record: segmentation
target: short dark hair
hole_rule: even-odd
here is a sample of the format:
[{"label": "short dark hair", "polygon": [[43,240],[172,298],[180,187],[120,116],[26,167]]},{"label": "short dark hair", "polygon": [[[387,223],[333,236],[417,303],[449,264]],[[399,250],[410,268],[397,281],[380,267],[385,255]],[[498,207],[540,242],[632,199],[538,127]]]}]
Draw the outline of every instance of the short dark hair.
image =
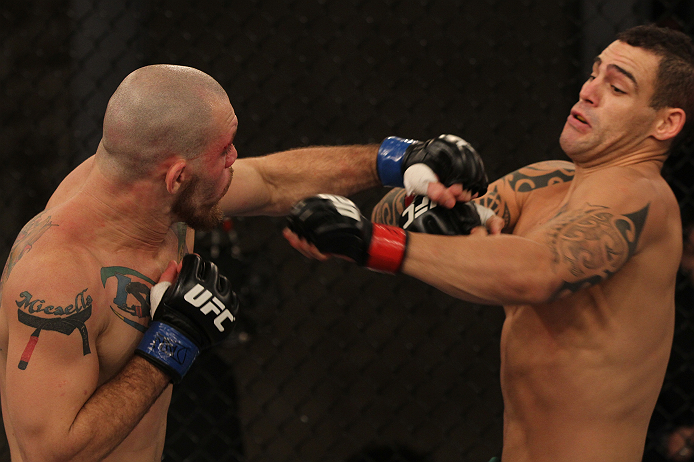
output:
[{"label": "short dark hair", "polygon": [[691,136],[692,126],[694,122],[694,45],[691,38],[684,33],[670,28],[650,24],[636,26],[619,33],[616,39],[632,46],[641,48],[653,53],[661,58],[656,78],[654,94],[651,99],[651,106],[655,109],[661,109],[666,107],[683,109],[686,115],[686,125],[675,141],[680,141],[684,138]]}]

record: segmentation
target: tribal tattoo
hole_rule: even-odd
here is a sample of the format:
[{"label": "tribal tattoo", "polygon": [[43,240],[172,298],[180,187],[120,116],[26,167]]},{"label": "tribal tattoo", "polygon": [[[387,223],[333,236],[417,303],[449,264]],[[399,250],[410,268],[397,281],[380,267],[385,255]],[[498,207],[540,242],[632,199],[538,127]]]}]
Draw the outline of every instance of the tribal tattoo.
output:
[{"label": "tribal tattoo", "polygon": [[405,189],[396,188],[388,192],[375,207],[372,214],[372,221],[377,223],[398,226],[400,216],[401,216],[405,208],[405,200],[407,196]]},{"label": "tribal tattoo", "polygon": [[109,279],[115,278],[117,283],[116,297],[112,300],[115,306],[109,306],[117,317],[130,326],[142,332],[146,331],[147,327],[125,316],[126,315],[135,317],[139,319],[147,318],[150,312],[149,297],[150,287],[154,285],[155,281],[140,273],[130,268],[114,266],[116,267],[105,267],[101,269],[101,280],[104,287]]},{"label": "tribal tattoo", "polygon": [[544,162],[542,168],[532,165],[520,169],[510,174],[504,179],[510,186],[513,191],[518,192],[527,192],[557,184],[572,181],[575,173],[573,168],[560,167],[558,166],[554,170],[548,171],[548,167],[552,166],[556,162]]},{"label": "tribal tattoo", "polygon": [[[19,322],[35,329],[30,337],[18,364],[19,370],[26,370],[29,362],[42,330],[58,332],[68,336],[77,328],[82,340],[83,356],[91,353],[89,343],[88,332],[85,324],[92,314],[92,297],[88,295],[85,298],[86,288],[76,295],[74,304],[65,306],[47,305],[45,300],[35,299],[31,293],[25,291],[20,294],[20,299],[15,302],[18,307],[18,318]],[[52,316],[51,318],[36,316],[33,313],[41,313]]]},{"label": "tribal tattoo", "polygon": [[497,185],[495,185],[482,197],[472,201],[490,209],[498,216],[500,216],[504,221],[505,227],[509,225],[511,221],[510,211],[505,201],[501,199]]},{"label": "tribal tattoo", "polygon": [[556,266],[565,266],[572,276],[557,291],[556,296],[566,292],[573,293],[585,287],[597,284],[607,279],[623,266],[635,253],[648,213],[649,205],[633,213],[625,215],[615,215],[606,207],[587,204],[581,209],[566,213],[560,212],[555,219],[548,237],[548,243],[554,254],[554,262]]}]

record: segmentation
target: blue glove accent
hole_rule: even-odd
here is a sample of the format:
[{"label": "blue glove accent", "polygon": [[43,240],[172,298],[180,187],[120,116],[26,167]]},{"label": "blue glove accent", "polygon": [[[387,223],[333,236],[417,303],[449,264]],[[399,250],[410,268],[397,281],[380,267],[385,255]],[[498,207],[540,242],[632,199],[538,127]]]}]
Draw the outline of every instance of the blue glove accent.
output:
[{"label": "blue glove accent", "polygon": [[150,360],[156,363],[163,365],[173,376],[172,378],[175,384],[183,377],[188,370],[199,353],[199,348],[180,332],[171,326],[155,320],[146,331],[137,348],[142,353]]},{"label": "blue glove accent", "polygon": [[379,147],[377,159],[377,172],[382,184],[386,186],[404,187],[403,180],[402,163],[403,157],[407,148],[417,140],[407,139],[392,136],[385,139]]}]

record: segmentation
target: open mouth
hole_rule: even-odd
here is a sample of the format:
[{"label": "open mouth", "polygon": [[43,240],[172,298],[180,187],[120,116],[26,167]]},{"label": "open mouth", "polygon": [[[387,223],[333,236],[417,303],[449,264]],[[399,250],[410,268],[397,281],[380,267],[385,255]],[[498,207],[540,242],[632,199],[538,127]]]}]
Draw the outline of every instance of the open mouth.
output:
[{"label": "open mouth", "polygon": [[588,124],[587,120],[582,116],[579,114],[575,114],[574,117],[579,121],[584,124]]}]

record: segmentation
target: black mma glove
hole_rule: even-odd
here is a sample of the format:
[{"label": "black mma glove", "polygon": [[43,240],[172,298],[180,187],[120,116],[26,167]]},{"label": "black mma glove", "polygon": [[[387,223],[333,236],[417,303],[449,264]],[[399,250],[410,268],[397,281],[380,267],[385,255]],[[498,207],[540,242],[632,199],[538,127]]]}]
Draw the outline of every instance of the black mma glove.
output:
[{"label": "black mma glove", "polygon": [[399,219],[399,226],[405,230],[429,234],[450,235],[468,235],[476,227],[482,225],[481,219],[475,204],[459,202],[451,209],[440,206],[425,196],[415,196],[412,201],[404,210]]},{"label": "black mma glove", "polygon": [[422,163],[431,168],[441,182],[447,187],[457,183],[462,183],[463,188],[481,196],[487,192],[488,181],[482,160],[473,147],[466,141],[454,135],[449,134],[425,141],[419,141],[394,137],[386,138],[379,148],[377,159],[377,168],[379,177],[384,186],[396,186],[403,187],[405,172],[411,167],[416,164]]},{"label": "black mma glove", "polygon": [[[227,278],[219,273],[215,263],[203,260],[199,255],[189,254],[182,259],[182,268],[174,285],[166,288],[167,283],[159,283],[152,288],[152,322],[135,351],[171,376],[173,383],[178,383],[188,370],[200,351],[208,348],[224,340],[231,332],[238,306],[238,301]],[[162,289],[166,289],[157,307],[156,293]]]},{"label": "black mma glove", "polygon": [[294,205],[287,218],[287,227],[300,237],[315,245],[321,253],[340,255],[350,258],[360,265],[379,271],[394,273],[399,270],[404,256],[406,244],[406,233],[402,228],[372,223],[361,215],[360,211],[352,201],[341,196],[323,194],[302,200]]}]

